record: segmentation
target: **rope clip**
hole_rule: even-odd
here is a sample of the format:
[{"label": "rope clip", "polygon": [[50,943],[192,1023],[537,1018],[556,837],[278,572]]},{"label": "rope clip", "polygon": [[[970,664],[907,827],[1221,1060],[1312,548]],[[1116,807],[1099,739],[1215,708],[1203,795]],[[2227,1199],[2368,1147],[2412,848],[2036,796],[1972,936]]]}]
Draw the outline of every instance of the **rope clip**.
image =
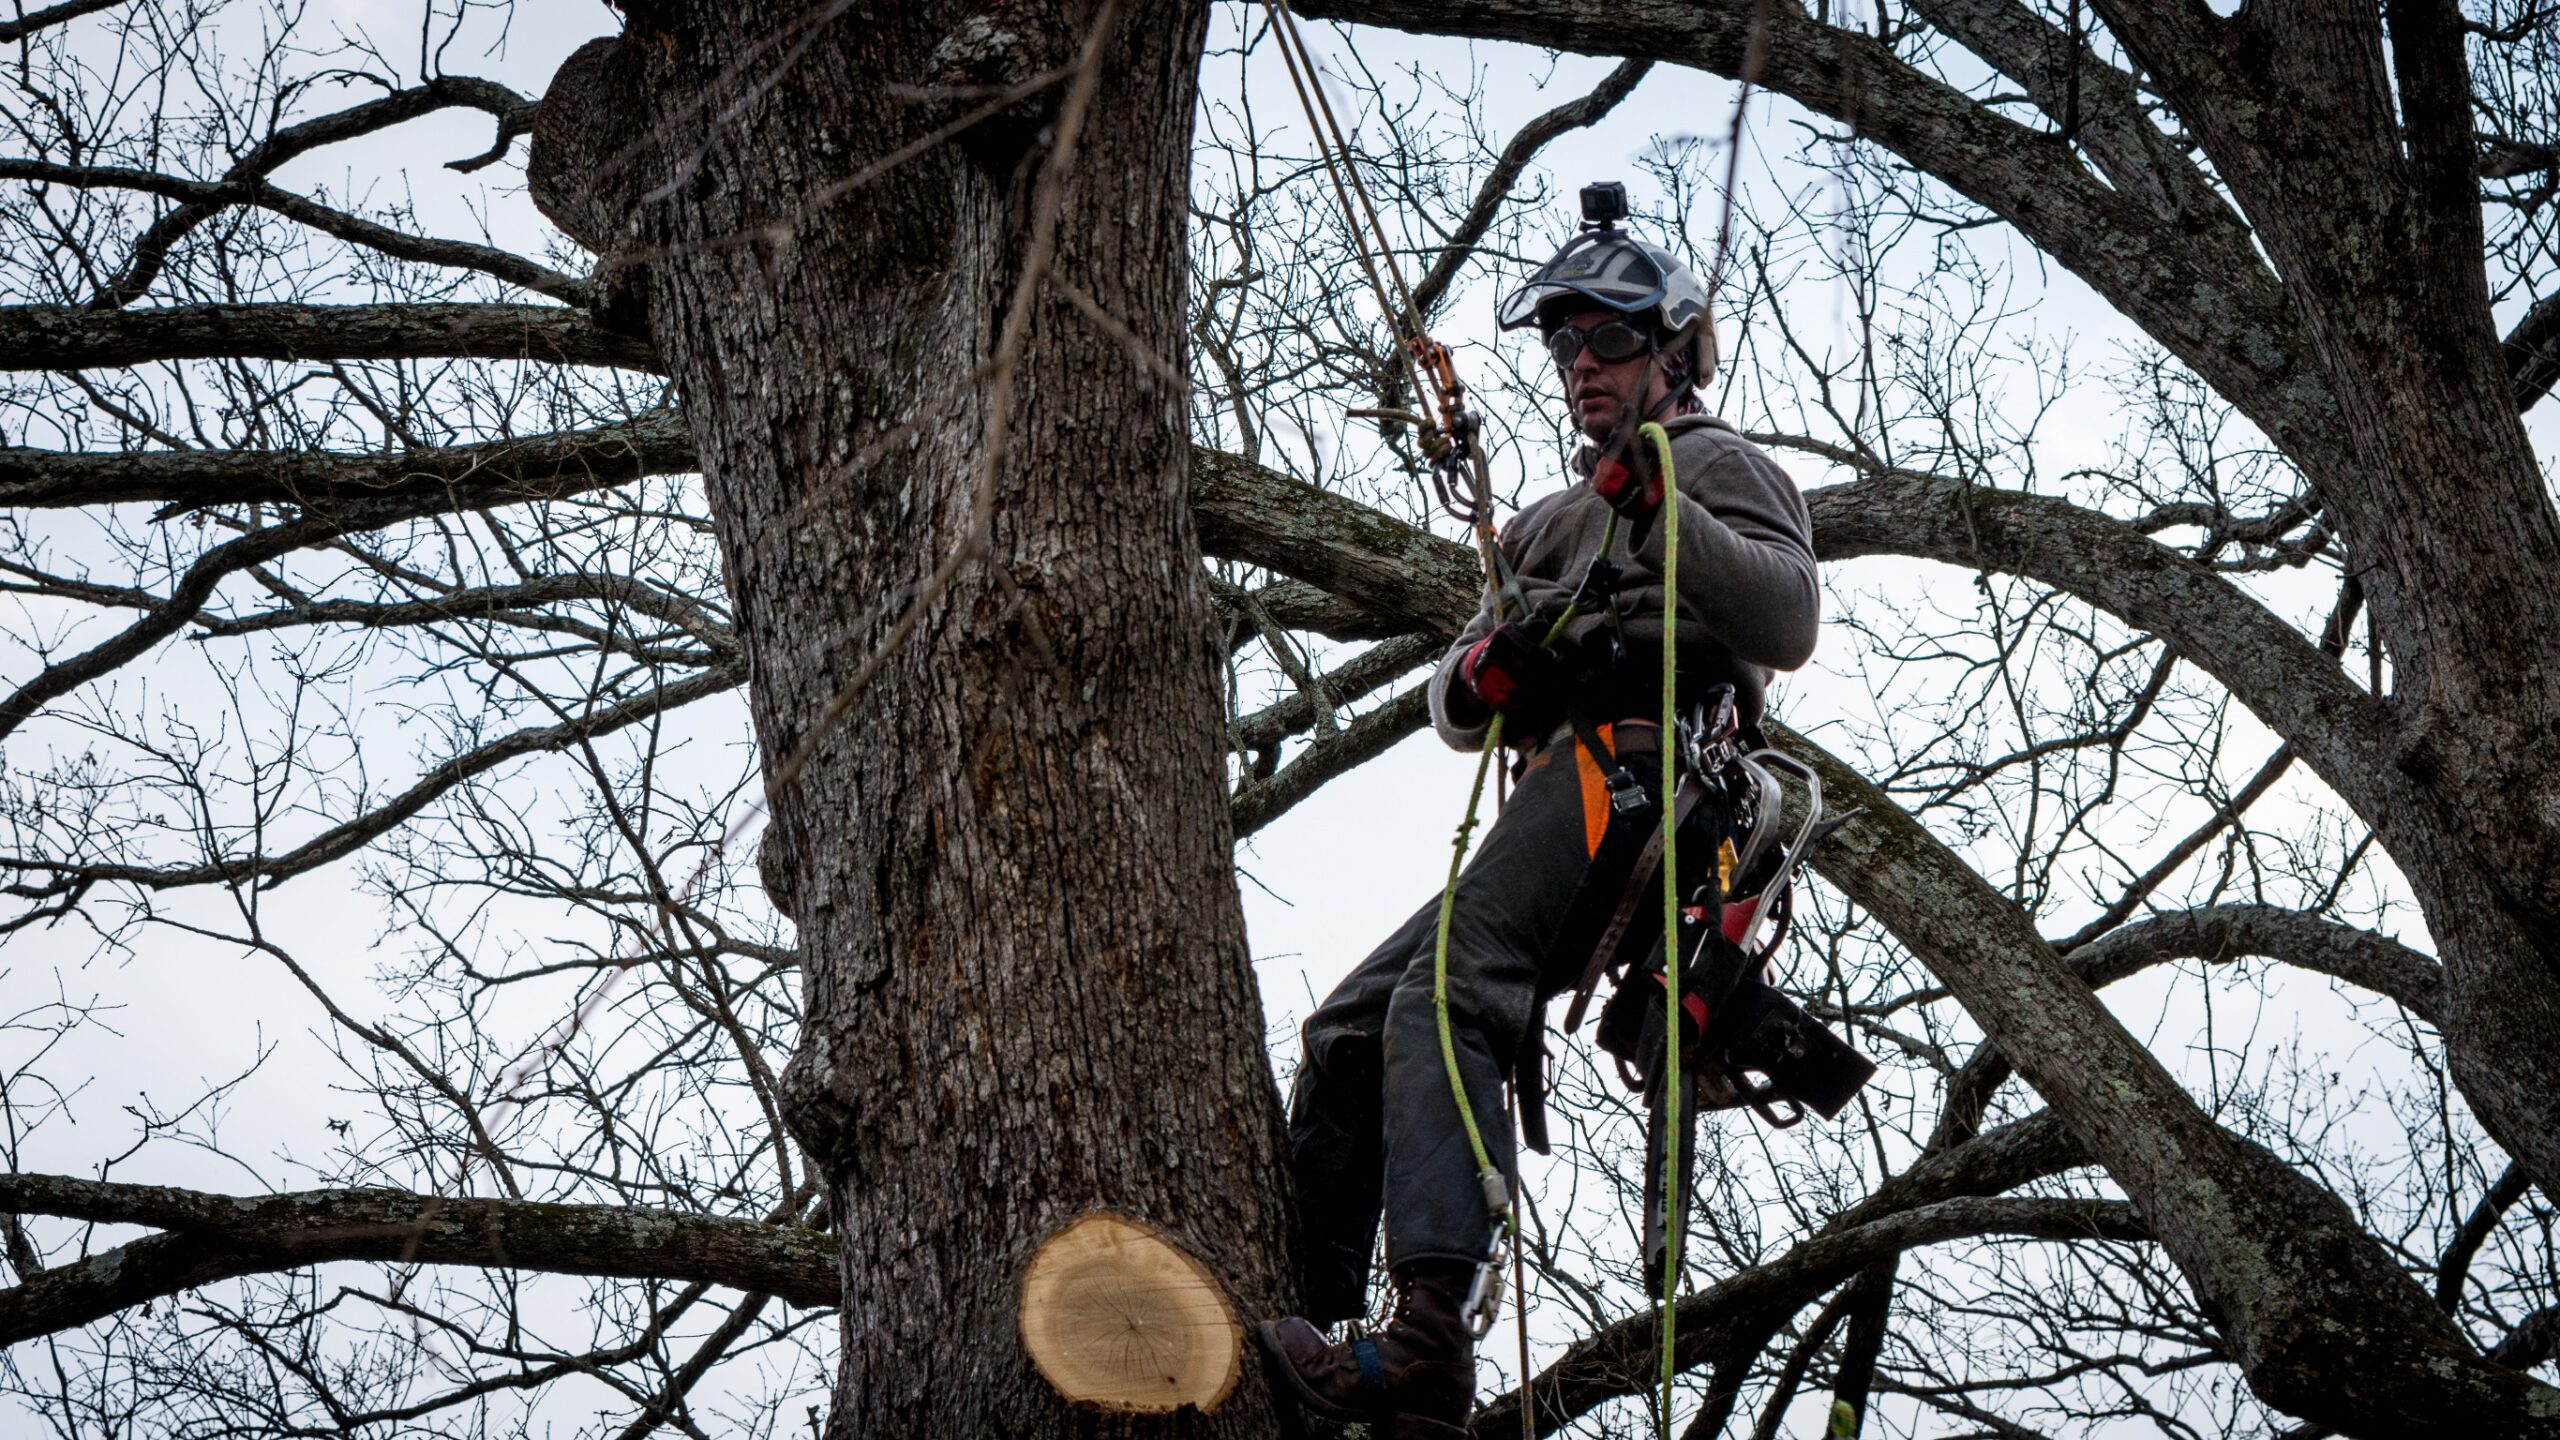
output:
[{"label": "rope clip", "polygon": [[1498,1316],[1503,1290],[1503,1268],[1510,1263],[1509,1253],[1516,1243],[1517,1224],[1511,1210],[1510,1190],[1503,1173],[1487,1169],[1478,1175],[1489,1213],[1496,1218],[1494,1241],[1486,1258],[1477,1265],[1461,1314],[1474,1337],[1480,1340],[1489,1333]]},{"label": "rope clip", "polygon": [[1606,554],[1598,554],[1589,562],[1569,602],[1578,609],[1594,608],[1614,600],[1624,572],[1622,567],[1609,560]]},{"label": "rope clip", "polygon": [[1480,1340],[1487,1336],[1498,1317],[1504,1284],[1502,1268],[1506,1261],[1498,1246],[1497,1252],[1478,1265],[1462,1312],[1463,1318],[1473,1337]]}]

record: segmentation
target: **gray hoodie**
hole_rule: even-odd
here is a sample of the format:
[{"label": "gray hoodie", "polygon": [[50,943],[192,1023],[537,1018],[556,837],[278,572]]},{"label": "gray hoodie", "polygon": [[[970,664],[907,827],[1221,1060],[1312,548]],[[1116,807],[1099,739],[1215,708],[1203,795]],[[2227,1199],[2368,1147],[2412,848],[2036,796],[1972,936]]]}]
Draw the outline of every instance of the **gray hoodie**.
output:
[{"label": "gray hoodie", "polygon": [[[1772,669],[1794,670],[1812,654],[1819,620],[1819,597],[1808,510],[1790,478],[1722,418],[1692,413],[1668,420],[1680,512],[1680,667],[1684,676],[1715,671],[1740,683],[1746,718],[1754,718]],[[1533,609],[1559,614],[1600,546],[1610,510],[1583,479],[1522,509],[1500,533],[1499,543]],[[1655,665],[1662,631],[1662,567],[1666,527],[1656,515],[1631,555],[1628,525],[1621,523],[1616,558],[1625,571],[1616,602],[1629,655],[1637,665]],[[1429,689],[1435,729],[1453,749],[1479,750],[1487,727],[1454,722],[1448,701],[1463,654],[1497,624],[1489,609],[1480,609],[1442,660]],[[1610,620],[1603,614],[1585,614],[1568,629],[1561,644],[1597,639]]]}]

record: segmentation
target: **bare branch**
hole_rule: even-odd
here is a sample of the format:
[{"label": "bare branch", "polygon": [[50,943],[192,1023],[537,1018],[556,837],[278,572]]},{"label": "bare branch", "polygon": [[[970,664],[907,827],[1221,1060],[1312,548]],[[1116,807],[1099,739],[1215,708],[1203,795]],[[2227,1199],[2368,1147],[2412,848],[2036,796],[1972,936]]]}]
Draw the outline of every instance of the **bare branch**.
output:
[{"label": "bare branch", "polygon": [[240,504],[291,504],[317,515],[345,507],[392,507],[350,530],[411,515],[575,496],[652,475],[689,473],[696,468],[692,441],[673,411],[651,411],[622,424],[402,454],[352,455],[310,451],[62,452],[0,448],[0,505],[52,508],[122,503],[158,503],[179,511]]},{"label": "bare branch", "polygon": [[[1677,1361],[1684,1370],[1713,1359],[1734,1332],[1761,1325],[1773,1327],[1812,1299],[1879,1259],[1908,1249],[1964,1238],[2010,1236],[2060,1241],[2148,1239],[2149,1231],[2123,1201],[1999,1197],[1947,1199],[1807,1239],[1764,1264],[1736,1273],[1677,1304]],[[1538,1435],[1551,1434],[1605,1401],[1647,1389],[1660,1348],[1659,1311],[1647,1309],[1574,1345],[1528,1385]],[[1470,1422],[1471,1434],[1496,1438],[1520,1433],[1519,1391],[1480,1409]]]},{"label": "bare branch", "polygon": [[[454,106],[483,109],[501,119],[501,148],[510,133],[520,133],[530,122],[536,103],[495,82],[471,77],[442,76],[411,89],[396,91],[333,113],[279,129],[236,161],[224,178],[228,182],[260,181],[294,158],[315,149],[370,134]],[[95,307],[115,309],[143,295],[160,271],[172,246],[189,232],[225,208],[224,201],[202,201],[183,205],[157,219],[138,239],[126,270],[92,300]]]},{"label": "bare branch", "polygon": [[2151,895],[2215,837],[2234,825],[2289,771],[2294,760],[2291,746],[2280,747],[2228,801],[2217,806],[2215,812],[2132,881],[2105,909],[2055,947],[2064,954],[2075,954],[2125,922],[2145,904]]},{"label": "bare branch", "polygon": [[1905,475],[1824,487],[1807,493],[1819,551],[1826,562],[1879,553],[1907,555],[2021,576],[2055,587],[2160,638],[2173,652],[2214,677],[2280,735],[2361,815],[2393,837],[2409,827],[2394,808],[2411,803],[2383,740],[2385,719],[2376,701],[2353,685],[2319,647],[2227,580],[2115,518],[2056,499]]},{"label": "bare branch", "polygon": [[[589,283],[506,251],[470,242],[410,235],[317,202],[260,180],[196,181],[126,167],[69,165],[26,159],[0,158],[0,179],[79,188],[122,188],[181,201],[181,212],[202,207],[209,215],[232,205],[247,204],[266,209],[325,234],[405,261],[478,271],[523,288],[578,306],[587,303]],[[122,295],[128,287],[120,285],[112,293]]]},{"label": "bare branch", "polygon": [[2273,436],[2317,477],[2349,462],[2333,398],[2310,365],[2292,305],[2239,226],[2195,228],[2164,222],[2141,196],[2112,189],[2081,164],[2069,139],[2022,125],[1905,62],[1887,41],[1825,23],[1803,7],[1732,0],[1690,6],[1568,5],[1551,0],[1489,0],[1457,12],[1425,0],[1312,0],[1304,14],[1427,32],[1504,39],[1595,55],[1643,56],[1755,81],[1888,147],[2010,223],[2171,349]]},{"label": "bare branch", "polygon": [[1625,99],[1653,66],[1651,59],[1629,59],[1619,64],[1587,95],[1556,107],[1533,119],[1513,136],[1479,186],[1469,210],[1449,236],[1427,272],[1413,288],[1413,305],[1423,317],[1431,316],[1499,212],[1525,168],[1545,146],[1558,136],[1596,123]]},{"label": "bare branch", "polygon": [[[1348,704],[1439,657],[1444,647],[1435,635],[1407,635],[1375,645],[1319,679],[1324,694],[1336,704]],[[1313,723],[1315,716],[1312,702],[1301,691],[1236,722],[1235,745],[1250,751],[1273,744]]]},{"label": "bare branch", "polygon": [[15,43],[43,29],[123,4],[128,0],[63,0],[57,4],[14,19],[0,20],[0,44]]},{"label": "bare branch", "polygon": [[2533,1179],[2520,1164],[2511,1163],[2468,1215],[2444,1251],[2436,1269],[2434,1293],[2439,1304],[2450,1313],[2458,1309],[2472,1260],[2509,1211],[2532,1189]]},{"label": "bare branch", "polygon": [[2115,930],[2071,954],[2072,963],[2095,989],[2113,984],[2153,965],[2179,959],[2226,961],[2246,956],[2260,956],[2338,979],[2394,1000],[2430,1024],[2439,1021],[2443,982],[2442,966],[2428,956],[2386,936],[2313,913],[2262,905],[2234,904],[2156,915]]},{"label": "bare branch", "polygon": [[[1820,772],[1825,791],[1864,813],[1830,841],[1817,861],[1825,876],[1883,921],[1941,980],[2145,1215],[2176,1218],[2158,1237],[2214,1320],[2254,1391],[2270,1403],[2308,1417],[2399,1415],[2413,1429],[2453,1406],[2480,1413],[2525,1413],[2541,1387],[2514,1372],[2484,1363],[2338,1200],[2272,1153],[2216,1124],[2034,931],[2030,919],[1861,775],[1800,735],[1771,722],[1772,738]],[[2374,1323],[2344,1343],[2323,1318],[2343,1308],[2374,1316]],[[2264,1275],[2296,1277],[2282,1296],[2266,1292]]]},{"label": "bare branch", "polygon": [[694,1281],[776,1296],[795,1306],[829,1306],[837,1302],[837,1241],[810,1227],[619,1206],[431,1197],[395,1190],[329,1190],[247,1198],[47,1175],[0,1174],[0,1209],[102,1222],[144,1225],[171,1231],[47,1271],[0,1293],[0,1345],[51,1333],[217,1280],[336,1261],[421,1262],[551,1273]]},{"label": "bare branch", "polygon": [[63,306],[0,306],[0,370],[74,370],[195,359],[344,360],[506,359],[655,371],[659,364],[647,340],[606,331],[583,311],[559,306],[495,304],[310,305],[275,303],[102,310]]},{"label": "bare branch", "polygon": [[1239,791],[1229,805],[1236,838],[1250,836],[1332,779],[1381,754],[1429,722],[1427,690],[1417,688],[1365,714],[1339,732],[1319,739],[1269,780],[1255,782]]},{"label": "bare branch", "polygon": [[0,868],[52,875],[48,882],[12,884],[7,893],[40,899],[97,883],[130,883],[159,891],[203,884],[273,884],[348,856],[401,824],[462,782],[528,755],[558,752],[737,688],[747,679],[743,662],[734,662],[596,709],[559,724],[518,730],[441,763],[394,798],[279,855],[168,868],[55,861],[37,857],[0,857]]}]

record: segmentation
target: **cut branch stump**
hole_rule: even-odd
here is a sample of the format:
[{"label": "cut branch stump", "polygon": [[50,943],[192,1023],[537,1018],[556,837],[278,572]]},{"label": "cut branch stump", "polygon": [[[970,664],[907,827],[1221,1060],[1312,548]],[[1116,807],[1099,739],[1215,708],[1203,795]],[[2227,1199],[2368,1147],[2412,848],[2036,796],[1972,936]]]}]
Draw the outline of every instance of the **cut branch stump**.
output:
[{"label": "cut branch stump", "polygon": [[1233,1389],[1241,1364],[1241,1326],[1208,1269],[1153,1228],[1124,1217],[1097,1211],[1067,1225],[1039,1246],[1024,1273],[1020,1305],[1021,1340],[1041,1375],[1065,1398],[1113,1412],[1164,1413],[1188,1406],[1213,1411]]}]

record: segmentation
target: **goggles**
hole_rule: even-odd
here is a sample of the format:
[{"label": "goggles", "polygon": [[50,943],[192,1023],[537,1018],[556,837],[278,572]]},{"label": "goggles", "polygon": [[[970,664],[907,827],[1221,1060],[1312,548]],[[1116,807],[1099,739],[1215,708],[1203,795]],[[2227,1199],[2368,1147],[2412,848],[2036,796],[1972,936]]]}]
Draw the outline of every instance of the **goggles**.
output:
[{"label": "goggles", "polygon": [[1653,352],[1655,342],[1649,328],[1624,321],[1610,320],[1585,330],[1568,325],[1560,326],[1545,337],[1546,348],[1559,369],[1570,368],[1586,347],[1601,364],[1619,364]]}]

